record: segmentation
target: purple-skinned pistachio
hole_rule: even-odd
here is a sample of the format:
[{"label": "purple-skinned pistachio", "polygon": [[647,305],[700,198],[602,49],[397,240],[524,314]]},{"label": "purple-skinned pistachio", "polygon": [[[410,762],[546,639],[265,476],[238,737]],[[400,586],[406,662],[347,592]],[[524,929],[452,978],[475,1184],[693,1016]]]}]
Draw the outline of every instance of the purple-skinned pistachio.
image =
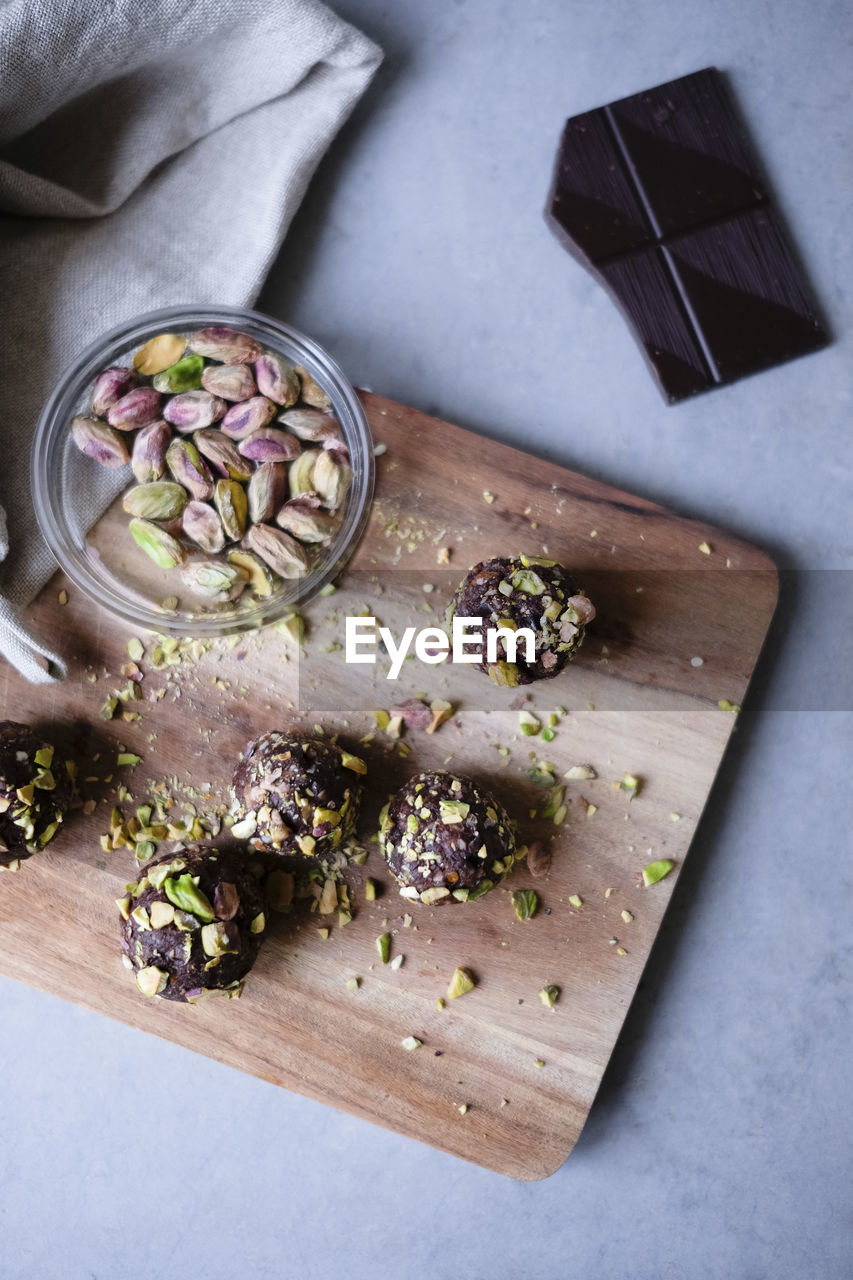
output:
[{"label": "purple-skinned pistachio", "polygon": [[183,433],[209,427],[225,413],[228,407],[225,401],[206,390],[198,389],[176,395],[168,401],[163,411],[164,418]]},{"label": "purple-skinned pistachio", "polygon": [[242,457],[231,440],[226,437],[218,427],[197,430],[192,437],[199,451],[224,478],[242,481],[248,481],[253,471],[251,463]]},{"label": "purple-skinned pistachio", "polygon": [[202,373],[202,386],[211,393],[229,402],[237,402],[245,400],[256,394],[257,387],[250,367],[245,364],[233,364],[229,365],[208,365]]},{"label": "purple-skinned pistachio", "polygon": [[238,446],[238,451],[243,457],[256,462],[290,462],[302,452],[300,442],[293,436],[279,429],[267,426],[259,429],[242,440]]},{"label": "purple-skinned pistachio", "polygon": [[314,409],[288,409],[279,415],[278,420],[291,432],[301,440],[311,442],[318,442],[332,439],[339,440],[343,437],[339,422],[333,414]]},{"label": "purple-skinned pistachio", "polygon": [[126,441],[120,433],[99,419],[82,416],[73,418],[71,428],[72,438],[79,449],[88,457],[109,468],[120,468],[131,460]]},{"label": "purple-skinned pistachio", "polygon": [[287,407],[294,405],[300,396],[301,386],[300,380],[295,370],[279,355],[265,351],[255,363],[255,374],[259,393],[274,401],[277,405]]},{"label": "purple-skinned pistachio", "polygon": [[94,414],[104,416],[112,406],[128,392],[138,385],[139,377],[133,369],[120,366],[112,366],[103,371],[94,381],[91,398],[91,407]]},{"label": "purple-skinned pistachio", "polygon": [[242,537],[245,532],[248,508],[246,491],[239,482],[228,479],[221,479],[216,482],[213,496],[215,505],[226,535],[230,540],[235,541]]},{"label": "purple-skinned pistachio", "polygon": [[276,573],[282,578],[291,579],[299,577],[307,571],[309,564],[308,556],[302,545],[288,534],[267,524],[256,524],[249,529],[244,540],[244,547],[256,554]]},{"label": "purple-skinned pistachio", "polygon": [[166,451],[172,437],[171,429],[164,420],[158,419],[139,430],[134,437],[131,459],[131,465],[137,481],[142,484],[158,480],[164,475]]},{"label": "purple-skinned pistachio", "polygon": [[207,504],[198,500],[192,500],[185,507],[182,518],[182,528],[185,535],[206,553],[213,554],[223,550],[225,545],[225,535],[217,512]]},{"label": "purple-skinned pistachio", "polygon": [[300,498],[288,500],[279,510],[275,518],[279,526],[302,542],[311,543],[319,543],[328,541],[340,527],[340,520],[328,512],[321,510],[318,499]]},{"label": "purple-skinned pistachio", "polygon": [[166,451],[166,463],[176,482],[184,486],[195,499],[204,500],[212,498],[214,487],[212,475],[206,463],[201,457],[194,444],[184,439],[174,439]]},{"label": "purple-skinned pistachio", "polygon": [[248,502],[250,518],[253,524],[259,524],[271,519],[284,501],[287,487],[287,471],[282,463],[263,463],[255,470],[248,483]]},{"label": "purple-skinned pistachio", "polygon": [[150,387],[137,387],[132,389],[113,404],[106,415],[110,425],[120,430],[130,431],[147,425],[161,416],[162,395]]},{"label": "purple-skinned pistachio", "polygon": [[296,366],[295,370],[301,380],[301,398],[306,404],[324,410],[331,409],[331,401],[330,397],[303,366]]},{"label": "purple-skinned pistachio", "polygon": [[208,358],[218,360],[227,365],[253,363],[261,354],[261,346],[253,337],[224,326],[214,326],[200,329],[189,338],[188,345],[190,350]]},{"label": "purple-skinned pistachio", "polygon": [[225,414],[221,423],[221,429],[233,439],[243,439],[268,424],[276,412],[276,405],[264,396],[257,396],[233,405]]},{"label": "purple-skinned pistachio", "polygon": [[238,891],[233,883],[221,882],[216,885],[214,892],[214,909],[217,917],[222,920],[229,921],[233,919],[239,910],[240,902]]}]

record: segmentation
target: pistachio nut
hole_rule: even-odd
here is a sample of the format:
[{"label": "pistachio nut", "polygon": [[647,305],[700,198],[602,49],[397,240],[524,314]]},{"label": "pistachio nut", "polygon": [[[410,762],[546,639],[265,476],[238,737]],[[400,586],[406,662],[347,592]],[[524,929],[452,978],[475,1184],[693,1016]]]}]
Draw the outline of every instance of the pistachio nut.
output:
[{"label": "pistachio nut", "polygon": [[227,364],[225,365],[209,365],[204,369],[201,379],[202,386],[213,394],[229,402],[237,402],[245,400],[256,394],[257,386],[250,367],[245,364]]},{"label": "pistachio nut", "polygon": [[291,432],[301,440],[309,442],[320,442],[330,439],[341,439],[342,435],[339,422],[333,414],[314,409],[298,409],[292,408],[279,415],[278,419]]},{"label": "pistachio nut", "polygon": [[185,507],[182,518],[182,528],[185,535],[206,553],[214,554],[224,549],[225,537],[219,517],[214,509],[204,502],[192,500]]},{"label": "pistachio nut", "polygon": [[313,478],[314,470],[317,460],[321,455],[320,451],[306,450],[289,466],[288,479],[290,493],[294,497],[313,492]]},{"label": "pistachio nut", "polygon": [[105,467],[118,468],[130,461],[130,454],[125,440],[118,431],[95,418],[80,416],[73,418],[71,428],[72,437],[79,450]]},{"label": "pistachio nut", "polygon": [[102,417],[122,397],[138,385],[138,376],[133,369],[120,366],[111,366],[96,377],[92,388],[91,405],[93,413]]},{"label": "pistachio nut", "polygon": [[271,462],[261,464],[250,477],[248,485],[248,503],[250,519],[254,524],[260,524],[272,518],[284,500],[287,484],[287,473],[283,464]]},{"label": "pistachio nut", "polygon": [[237,915],[240,905],[240,898],[235,884],[227,882],[220,882],[216,887],[214,893],[214,909],[218,918],[225,921],[230,921]]},{"label": "pistachio nut", "polygon": [[227,562],[244,570],[248,576],[247,588],[258,598],[265,598],[271,595],[275,582],[275,576],[264,562],[257,556],[243,549],[232,549],[227,554]]},{"label": "pistachio nut", "polygon": [[338,456],[332,452],[325,450],[318,455],[313,471],[313,487],[325,506],[332,510],[337,509],[342,503],[348,490],[352,476],[351,468]]},{"label": "pistachio nut", "polygon": [[221,418],[227,409],[227,402],[203,389],[186,392],[175,396],[168,401],[163,412],[164,418],[183,432],[210,427],[213,422]]},{"label": "pistachio nut", "polygon": [[225,921],[215,921],[203,926],[201,933],[202,946],[206,955],[213,957],[229,954],[239,954],[239,931],[236,925]]},{"label": "pistachio nut", "polygon": [[193,439],[199,451],[214,467],[222,476],[233,480],[248,481],[253,473],[252,465],[242,458],[235,445],[216,426],[199,430],[194,433]]},{"label": "pistachio nut", "polygon": [[161,569],[172,569],[186,560],[186,552],[180,543],[166,531],[155,524],[141,518],[135,518],[130,521],[129,530],[135,542]]},{"label": "pistachio nut", "polygon": [[282,506],[275,517],[277,524],[302,542],[317,543],[328,541],[341,525],[338,518],[320,509],[316,500],[300,498],[290,500]]},{"label": "pistachio nut", "polygon": [[168,521],[180,515],[187,503],[187,494],[181,485],[167,481],[154,481],[133,487],[125,493],[122,501],[123,509],[130,515],[157,521]]},{"label": "pistachio nut", "polygon": [[289,535],[266,524],[258,524],[252,526],[247,532],[244,543],[245,547],[256,554],[276,573],[282,578],[289,579],[297,578],[307,571],[309,562],[307,554],[301,544]]},{"label": "pistachio nut", "polygon": [[327,410],[332,406],[330,397],[303,366],[299,365],[294,368],[300,379],[301,385],[301,398],[306,404],[322,410]]},{"label": "pistachio nut", "polygon": [[240,455],[255,462],[290,462],[301,454],[301,443],[293,436],[277,428],[266,426],[255,431],[241,441],[238,447]]},{"label": "pistachio nut", "polygon": [[174,439],[166,451],[166,463],[174,479],[188,489],[191,495],[196,499],[205,500],[212,497],[214,488],[212,475],[206,463],[201,457],[195,445],[184,439]]},{"label": "pistachio nut", "polygon": [[226,535],[231,540],[237,540],[243,536],[246,526],[248,508],[246,491],[238,481],[227,479],[221,479],[216,482],[213,498]]},{"label": "pistachio nut", "polygon": [[151,387],[142,386],[131,389],[111,406],[107,414],[107,419],[110,425],[120,430],[128,431],[147,425],[159,417],[163,396]]},{"label": "pistachio nut", "polygon": [[261,395],[265,396],[280,406],[290,407],[299,399],[301,388],[300,378],[293,367],[287,364],[281,356],[267,351],[255,363],[255,371],[258,390]]},{"label": "pistachio nut", "polygon": [[268,424],[276,412],[275,403],[263,396],[255,396],[230,407],[221,421],[221,429],[233,439],[243,439]]},{"label": "pistachio nut", "polygon": [[207,358],[221,361],[226,365],[254,363],[261,354],[260,344],[249,335],[224,326],[212,326],[197,331],[187,340],[190,350]]},{"label": "pistachio nut", "polygon": [[136,351],[133,358],[133,366],[136,371],[146,376],[155,375],[167,369],[181,359],[186,349],[186,339],[178,334],[159,334],[152,338]]},{"label": "pistachio nut", "polygon": [[168,974],[164,971],[155,966],[146,966],[137,971],[135,977],[136,983],[140,991],[147,997],[153,997],[159,995],[166,987],[168,980]]},{"label": "pistachio nut", "polygon": [[596,613],[595,608],[589,599],[582,593],[569,598],[566,603],[567,607],[560,619],[561,622],[568,621],[579,626],[585,626],[594,620]]},{"label": "pistachio nut", "polygon": [[153,385],[156,390],[162,392],[176,394],[199,388],[202,384],[201,377],[204,367],[204,358],[198,355],[191,354],[185,356],[169,367],[153,377]]},{"label": "pistachio nut", "polygon": [[207,897],[188,872],[179,876],[169,876],[163,881],[162,888],[170,902],[178,908],[191,913],[204,923],[214,921],[214,912]]},{"label": "pistachio nut", "polygon": [[185,569],[185,576],[190,586],[214,602],[223,603],[234,600],[241,594],[248,581],[249,574],[241,567],[230,564],[224,564],[219,561],[191,561]]},{"label": "pistachio nut", "polygon": [[165,471],[165,455],[172,436],[170,426],[163,419],[158,419],[139,430],[134,437],[131,459],[131,465],[137,481],[141,484],[160,479]]}]

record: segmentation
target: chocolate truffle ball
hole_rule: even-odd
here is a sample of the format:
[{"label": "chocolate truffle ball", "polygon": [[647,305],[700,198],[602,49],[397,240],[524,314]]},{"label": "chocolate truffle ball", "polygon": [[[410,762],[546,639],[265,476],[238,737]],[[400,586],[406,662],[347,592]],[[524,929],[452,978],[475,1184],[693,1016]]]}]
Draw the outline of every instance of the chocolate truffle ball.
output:
[{"label": "chocolate truffle ball", "polygon": [[147,996],[192,1003],[209,994],[239,996],[258,953],[265,924],[263,889],[241,855],[192,845],[178,855],[148,863],[137,883],[128,886],[128,896],[117,901],[122,916],[121,945],[124,962],[134,972],[138,988]]},{"label": "chocolate truffle ball", "polygon": [[284,854],[301,854],[322,858],[342,846],[354,834],[361,795],[358,776],[367,772],[365,762],[331,742],[291,737],[274,730],[249,743],[234,773],[232,812],[236,820],[231,830],[236,839],[248,839],[256,849],[273,849]]},{"label": "chocolate truffle ball", "polygon": [[[475,565],[455,593],[448,611],[448,620],[451,624],[454,616],[483,619],[482,639],[478,646],[473,637],[467,648],[468,653],[480,653],[479,667],[498,685],[514,687],[558,675],[582,643],[587,624],[595,617],[595,609],[564,567],[555,561],[523,555],[517,558],[494,558]],[[533,661],[528,661],[524,641],[519,641],[514,662],[507,661],[507,653],[503,638],[498,638],[495,662],[488,661],[486,634],[490,628],[532,629],[535,640]]]},{"label": "chocolate truffle ball", "polygon": [[19,863],[44,847],[56,835],[70,806],[72,787],[66,763],[57,756],[54,748],[28,726],[10,721],[1,721],[0,726],[0,866],[17,870]]},{"label": "chocolate truffle ball", "polygon": [[466,901],[481,897],[512,868],[516,844],[514,825],[501,805],[486,791],[468,779],[442,771],[418,773],[393,798],[380,815],[380,848],[404,898],[430,905],[439,901]]}]

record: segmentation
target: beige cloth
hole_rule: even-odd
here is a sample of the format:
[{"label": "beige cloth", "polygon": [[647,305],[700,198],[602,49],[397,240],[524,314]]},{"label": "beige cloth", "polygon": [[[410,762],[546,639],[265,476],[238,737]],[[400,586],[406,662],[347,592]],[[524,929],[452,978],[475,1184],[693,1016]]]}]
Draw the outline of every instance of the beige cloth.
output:
[{"label": "beige cloth", "polygon": [[373,43],[314,0],[59,0],[15,0],[0,7],[0,279],[3,333],[0,386],[0,652],[34,682],[62,678],[62,666],[23,627],[18,616],[57,567],[37,530],[29,492],[29,444],[42,406],[63,368],[101,332],[142,312],[178,303],[245,304],[254,300],[320,157],[370,80],[383,55]]}]

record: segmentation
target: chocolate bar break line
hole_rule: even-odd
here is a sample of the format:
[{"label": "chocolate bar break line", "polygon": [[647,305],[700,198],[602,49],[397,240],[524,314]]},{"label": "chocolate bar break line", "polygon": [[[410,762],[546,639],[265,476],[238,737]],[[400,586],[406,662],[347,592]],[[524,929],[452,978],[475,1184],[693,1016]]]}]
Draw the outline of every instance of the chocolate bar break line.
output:
[{"label": "chocolate bar break line", "polygon": [[710,68],[569,119],[564,128],[545,215],[556,237],[607,288],[626,317],[666,400],[671,403],[824,346],[828,338],[721,75]]}]

